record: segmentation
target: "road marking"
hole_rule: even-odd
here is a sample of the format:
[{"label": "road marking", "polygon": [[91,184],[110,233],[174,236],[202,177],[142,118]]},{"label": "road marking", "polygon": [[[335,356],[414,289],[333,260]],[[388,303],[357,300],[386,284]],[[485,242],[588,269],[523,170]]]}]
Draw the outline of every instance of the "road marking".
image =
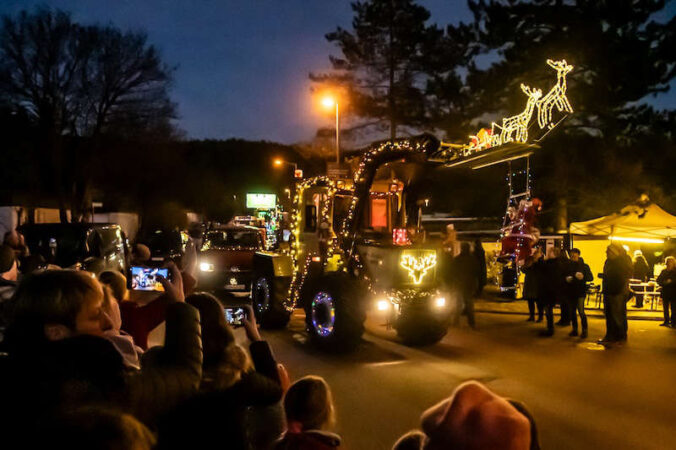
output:
[{"label": "road marking", "polygon": [[408,361],[404,360],[398,360],[396,361],[389,361],[374,363],[369,363],[365,365],[372,367],[376,367],[389,366],[402,364]]}]

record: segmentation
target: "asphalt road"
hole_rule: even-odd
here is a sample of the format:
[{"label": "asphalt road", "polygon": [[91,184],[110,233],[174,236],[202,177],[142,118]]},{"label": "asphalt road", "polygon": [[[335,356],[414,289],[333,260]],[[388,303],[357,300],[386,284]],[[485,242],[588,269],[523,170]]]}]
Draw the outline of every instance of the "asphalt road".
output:
[{"label": "asphalt road", "polygon": [[542,324],[526,323],[523,315],[477,314],[478,330],[471,330],[464,324],[451,330],[439,344],[422,348],[411,348],[398,344],[395,335],[376,323],[368,323],[364,341],[359,350],[351,354],[338,356],[319,353],[304,342],[302,315],[296,314],[287,330],[264,332],[279,361],[286,365],[292,378],[313,374],[323,376],[332,387],[337,409],[336,431],[343,437],[345,449],[389,449],[399,436],[418,425],[421,412],[446,396],[462,381],[477,378],[496,392],[525,402],[535,416],[543,449],[659,449],[676,448],[676,330],[659,327],[657,322],[631,320],[628,345],[607,350],[591,343],[603,335],[604,325],[601,319],[591,319],[589,340],[583,342],[567,336],[569,329],[558,328],[554,338],[537,337]]}]

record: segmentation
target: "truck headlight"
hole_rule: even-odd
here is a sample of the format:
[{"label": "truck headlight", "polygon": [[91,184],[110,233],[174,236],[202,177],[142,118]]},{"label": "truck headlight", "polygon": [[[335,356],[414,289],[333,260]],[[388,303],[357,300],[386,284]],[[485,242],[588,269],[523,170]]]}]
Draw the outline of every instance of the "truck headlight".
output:
[{"label": "truck headlight", "polygon": [[390,309],[391,305],[390,301],[385,299],[381,299],[376,302],[376,307],[378,311],[387,311]]},{"label": "truck headlight", "polygon": [[213,272],[215,268],[214,264],[206,262],[201,262],[199,266],[201,272]]},{"label": "truck headlight", "polygon": [[446,303],[446,299],[443,297],[437,297],[435,300],[435,306],[439,308],[441,308],[445,307]]}]

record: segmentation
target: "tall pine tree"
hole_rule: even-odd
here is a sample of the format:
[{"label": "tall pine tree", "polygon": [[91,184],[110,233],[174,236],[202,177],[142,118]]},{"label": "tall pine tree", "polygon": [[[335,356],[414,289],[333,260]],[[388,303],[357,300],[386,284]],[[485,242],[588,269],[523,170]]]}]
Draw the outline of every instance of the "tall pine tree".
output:
[{"label": "tall pine tree", "polygon": [[340,27],[325,36],[328,41],[337,45],[343,54],[330,57],[333,73],[311,74],[311,79],[317,83],[341,89],[347,96],[351,112],[355,115],[366,120],[356,127],[362,128],[370,125],[384,129],[389,128],[390,138],[395,138],[402,127],[421,127],[427,123],[427,68],[430,61],[428,56],[437,52],[443,32],[434,25],[427,25],[430,15],[429,11],[411,0],[369,0],[352,2],[354,14],[351,32]]}]

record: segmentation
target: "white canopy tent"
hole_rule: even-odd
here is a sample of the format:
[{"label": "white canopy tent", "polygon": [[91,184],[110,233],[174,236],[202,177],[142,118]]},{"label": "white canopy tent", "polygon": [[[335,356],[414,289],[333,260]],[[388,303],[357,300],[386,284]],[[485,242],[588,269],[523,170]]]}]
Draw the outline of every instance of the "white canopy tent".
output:
[{"label": "white canopy tent", "polygon": [[570,223],[570,233],[574,235],[595,236],[632,242],[660,243],[669,238],[676,238],[676,217],[666,212],[656,204],[652,203],[644,206],[636,205],[627,206],[617,213],[583,222]]},{"label": "white canopy tent", "polygon": [[590,266],[592,271],[595,276],[602,271],[605,258],[605,249],[611,240],[616,241],[632,251],[640,249],[655,251],[659,249],[666,239],[676,239],[676,216],[671,215],[655,204],[644,201],[638,204],[626,206],[619,212],[588,221],[571,223],[570,230],[573,245],[581,250],[583,258]]}]

